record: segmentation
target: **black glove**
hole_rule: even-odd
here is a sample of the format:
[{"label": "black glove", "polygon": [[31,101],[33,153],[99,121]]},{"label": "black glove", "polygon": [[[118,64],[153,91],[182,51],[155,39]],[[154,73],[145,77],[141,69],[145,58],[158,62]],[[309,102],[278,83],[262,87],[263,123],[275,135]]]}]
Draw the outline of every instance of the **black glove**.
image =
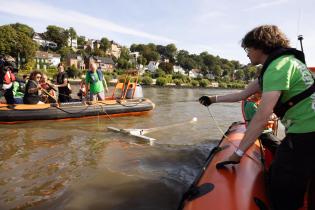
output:
[{"label": "black glove", "polygon": [[211,105],[213,103],[210,98],[210,97],[207,96],[203,96],[199,98],[199,101],[202,105],[207,106]]}]

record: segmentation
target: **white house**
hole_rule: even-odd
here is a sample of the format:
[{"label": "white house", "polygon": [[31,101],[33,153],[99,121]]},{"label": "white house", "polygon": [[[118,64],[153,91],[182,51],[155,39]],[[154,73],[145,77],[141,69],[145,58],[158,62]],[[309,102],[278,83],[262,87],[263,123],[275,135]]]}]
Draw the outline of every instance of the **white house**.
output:
[{"label": "white house", "polygon": [[184,69],[180,66],[173,66],[173,69],[174,73],[179,73],[185,75],[186,73]]},{"label": "white house", "polygon": [[193,69],[189,71],[188,76],[191,78],[197,78],[198,76],[202,76],[201,71],[200,69]]},{"label": "white house", "polygon": [[75,38],[71,40],[70,36],[68,39],[68,45],[69,47],[72,46],[72,48],[77,49],[78,48],[77,39],[78,38]]},{"label": "white house", "polygon": [[46,40],[42,37],[44,37],[43,34],[39,33],[34,33],[33,38],[34,41],[38,44],[43,47],[46,47],[54,49],[57,48],[57,44],[55,42]]},{"label": "white house", "polygon": [[158,61],[150,61],[148,65],[147,66],[147,70],[151,71],[149,72],[154,72],[158,69],[159,63]]},{"label": "white house", "polygon": [[45,71],[48,67],[53,66],[57,67],[57,66],[60,62],[60,58],[61,58],[60,54],[52,53],[41,51],[36,51],[34,60],[36,64],[36,68],[39,69],[45,69]]}]

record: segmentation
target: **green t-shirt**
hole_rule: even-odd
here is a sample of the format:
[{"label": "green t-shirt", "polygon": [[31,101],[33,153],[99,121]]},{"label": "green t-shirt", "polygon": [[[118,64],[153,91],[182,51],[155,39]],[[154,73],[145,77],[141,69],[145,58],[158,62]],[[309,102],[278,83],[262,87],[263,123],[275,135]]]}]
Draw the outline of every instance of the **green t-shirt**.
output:
[{"label": "green t-shirt", "polygon": [[94,73],[92,72],[89,73],[89,70],[86,74],[86,83],[89,84],[90,84],[90,92],[94,94],[99,93],[103,91],[104,91],[104,90],[102,79],[104,78],[99,78],[97,72],[95,71]]},{"label": "green t-shirt", "polygon": [[[307,89],[313,84],[314,80],[311,73],[303,63],[291,55],[285,55],[280,57],[273,61],[268,67],[263,77],[263,92],[276,91],[282,91],[281,102],[285,102],[289,99]],[[309,97],[301,101],[287,111],[282,120],[283,125],[286,127],[286,133],[300,133],[315,132],[315,93]]]},{"label": "green t-shirt", "polygon": [[[250,122],[254,116],[257,111],[258,107],[256,103],[252,101],[246,101],[248,100],[244,101],[244,117],[247,122],[247,123],[251,123]],[[266,128],[263,131],[263,133],[267,133],[272,132],[272,129]]]}]

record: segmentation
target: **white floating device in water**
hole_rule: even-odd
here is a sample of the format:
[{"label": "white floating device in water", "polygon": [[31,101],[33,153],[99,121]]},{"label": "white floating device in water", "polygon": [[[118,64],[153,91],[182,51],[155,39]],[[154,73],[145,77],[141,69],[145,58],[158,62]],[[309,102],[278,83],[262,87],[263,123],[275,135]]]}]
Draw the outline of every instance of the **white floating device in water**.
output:
[{"label": "white floating device in water", "polygon": [[[118,132],[132,136],[138,138],[142,139],[149,142],[151,146],[152,145],[156,139],[146,136],[144,135],[150,132],[152,132],[164,129],[168,129],[172,127],[183,125],[187,123],[188,122],[183,122],[185,123],[178,123],[164,126],[151,128],[145,129],[121,129],[113,127],[106,127],[111,131]],[[189,123],[193,123],[197,122],[197,117],[193,117],[192,120],[189,121]]]}]

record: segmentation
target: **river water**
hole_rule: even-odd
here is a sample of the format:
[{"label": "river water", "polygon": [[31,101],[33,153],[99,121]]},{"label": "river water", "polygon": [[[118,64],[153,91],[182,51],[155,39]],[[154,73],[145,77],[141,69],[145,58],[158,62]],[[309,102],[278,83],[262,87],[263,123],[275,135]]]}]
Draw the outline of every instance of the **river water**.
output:
[{"label": "river water", "polygon": [[[109,118],[105,116],[85,119],[65,121],[41,121],[10,125],[0,125],[1,138],[0,143],[0,210],[17,209],[28,209],[37,210],[41,209],[68,210],[123,210],[127,209],[140,210],[148,209],[153,210],[170,209],[176,209],[182,193],[186,190],[200,169],[209,152],[222,136],[206,108],[194,101],[204,94],[223,94],[238,91],[236,90],[208,89],[180,89],[158,88],[143,88],[144,95],[155,103],[156,107],[150,114],[140,116]],[[210,108],[220,128],[225,131],[232,122],[242,120],[241,114],[240,103],[226,104],[214,104]],[[141,140],[107,130],[107,126],[123,128],[159,128],[146,135],[157,139],[155,144],[151,145]],[[199,120],[194,123],[190,121],[195,117]]]}]

